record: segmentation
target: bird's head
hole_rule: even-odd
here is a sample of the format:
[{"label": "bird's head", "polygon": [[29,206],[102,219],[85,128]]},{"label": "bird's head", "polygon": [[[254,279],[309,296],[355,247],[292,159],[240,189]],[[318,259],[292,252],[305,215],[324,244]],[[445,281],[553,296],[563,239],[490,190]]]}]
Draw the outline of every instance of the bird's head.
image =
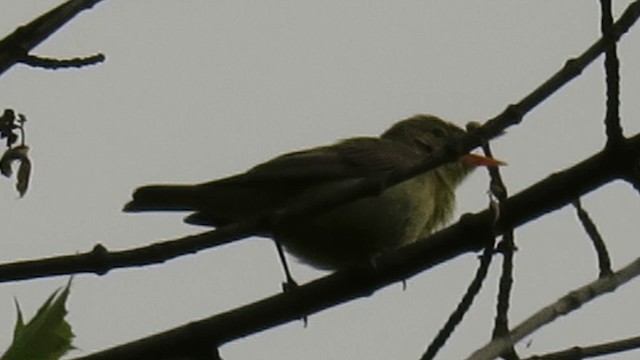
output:
[{"label": "bird's head", "polygon": [[[452,123],[446,121],[432,115],[419,114],[396,123],[381,135],[382,138],[402,143],[427,156],[441,149],[454,144],[466,134],[465,130]],[[443,166],[437,169],[452,185],[456,185],[473,169],[478,166],[499,166],[505,164],[501,161],[476,154],[471,153],[462,156],[458,161]]]}]

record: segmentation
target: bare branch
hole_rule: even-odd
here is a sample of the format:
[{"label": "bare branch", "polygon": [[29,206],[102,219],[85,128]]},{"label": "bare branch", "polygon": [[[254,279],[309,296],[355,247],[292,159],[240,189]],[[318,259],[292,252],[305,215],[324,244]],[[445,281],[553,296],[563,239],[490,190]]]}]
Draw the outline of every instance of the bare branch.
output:
[{"label": "bare branch", "polygon": [[32,21],[26,25],[20,27],[11,34],[0,41],[0,75],[15,64],[22,61],[34,48],[67,23],[82,11],[90,8],[102,0],[69,0]]},{"label": "bare branch", "polygon": [[622,352],[640,348],[640,336],[637,336],[620,340],[584,347],[580,347],[576,346],[568,349],[556,352],[540,355],[530,357],[523,360],[579,360]]},{"label": "bare branch", "polygon": [[580,199],[578,198],[571,203],[576,209],[577,215],[580,221],[592,242],[597,255],[599,267],[599,276],[602,277],[610,275],[612,273],[610,257],[606,245],[597,228],[587,212],[582,207]]},{"label": "bare branch", "polygon": [[507,349],[514,344],[543,326],[550,323],[559,317],[570,313],[579,308],[586,303],[606,293],[616,290],[619,286],[640,275],[640,257],[622,269],[609,276],[599,279],[582,287],[570,292],[552,304],[538,311],[512,330],[507,336],[495,339],[485,346],[473,353],[467,360],[489,360],[494,359],[499,356]]},{"label": "bare branch", "polygon": [[494,252],[493,247],[494,242],[490,241],[485,248],[484,252],[480,257],[480,263],[473,279],[462,298],[453,312],[449,317],[447,321],[429,345],[420,360],[430,360],[434,359],[438,352],[444,345],[470,308],[475,298],[480,290],[488,272]]},{"label": "bare branch", "polygon": [[48,58],[30,55],[27,55],[22,58],[21,62],[32,67],[38,67],[46,69],[53,70],[64,68],[78,68],[97,64],[105,60],[105,56],[100,53],[86,57],[80,57],[68,59],[62,59]]},{"label": "bare branch", "polygon": [[[605,121],[607,138],[607,146],[618,146],[623,135],[622,126],[621,128],[619,111],[620,105],[620,78],[619,71],[620,65],[617,53],[617,45],[614,41],[606,51],[604,64],[606,76],[607,96]],[[613,21],[611,0],[600,0],[601,8],[601,32],[605,38],[611,36]]]},{"label": "bare branch", "polygon": [[[504,233],[501,241],[498,247],[503,256],[502,271],[499,284],[499,291],[497,301],[495,323],[492,338],[496,338],[506,335],[509,330],[508,312],[510,305],[510,299],[513,282],[513,263],[514,253],[516,249],[513,228],[507,228]],[[508,197],[508,191],[502,179],[499,168],[498,167],[488,168],[491,178],[491,185],[492,193],[498,200],[498,214],[501,214],[504,203]],[[519,358],[513,346],[506,350],[502,355],[506,360],[515,360]],[[490,147],[489,143],[485,142],[482,147],[486,156],[494,158]]]}]

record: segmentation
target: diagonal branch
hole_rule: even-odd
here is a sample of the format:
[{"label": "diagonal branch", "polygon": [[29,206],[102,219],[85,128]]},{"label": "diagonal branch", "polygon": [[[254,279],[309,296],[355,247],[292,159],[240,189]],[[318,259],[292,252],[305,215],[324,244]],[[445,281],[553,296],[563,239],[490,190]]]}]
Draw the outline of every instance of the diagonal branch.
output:
[{"label": "diagonal branch", "polygon": [[444,325],[428,346],[425,352],[421,357],[421,360],[430,360],[434,359],[438,352],[445,344],[455,329],[460,323],[472,304],[477,295],[480,291],[489,269],[494,252],[493,245],[493,237],[491,237],[491,241],[487,244],[483,253],[480,257],[480,263],[474,277],[456,308],[449,317]]},{"label": "diagonal branch", "polygon": [[640,348],[640,336],[628,338],[600,344],[582,347],[577,346],[560,351],[531,357],[523,360],[579,360],[622,352]]},{"label": "diagonal branch", "polygon": [[509,335],[492,341],[482,348],[473,353],[467,360],[491,360],[497,357],[510,346],[547,324],[559,317],[570,313],[603,294],[614,291],[620,286],[640,275],[640,257],[627,266],[609,276],[597,280],[582,287],[570,292],[556,301],[556,302],[540,310],[512,330]]},{"label": "diagonal branch", "polygon": [[11,34],[0,41],[0,75],[17,63],[22,61],[24,57],[30,53],[33,49],[72,19],[82,11],[90,8],[102,0],[69,0],[32,21],[26,25],[20,27]]}]

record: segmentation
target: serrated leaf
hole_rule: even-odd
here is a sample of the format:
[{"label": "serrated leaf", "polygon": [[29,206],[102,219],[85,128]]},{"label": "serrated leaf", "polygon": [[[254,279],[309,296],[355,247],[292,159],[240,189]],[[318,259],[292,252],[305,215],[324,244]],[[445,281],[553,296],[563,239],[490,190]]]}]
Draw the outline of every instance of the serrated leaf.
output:
[{"label": "serrated leaf", "polygon": [[18,302],[17,299],[13,299],[16,306],[17,316],[16,323],[14,329],[14,338],[16,338],[19,333],[24,327],[25,325],[24,326],[23,316]]},{"label": "serrated leaf", "polygon": [[57,360],[70,350],[74,349],[72,342],[74,335],[70,325],[64,318],[67,313],[65,306],[70,290],[71,278],[64,288],[56,290],[41,306],[34,317],[26,324],[24,324],[22,313],[16,300],[17,314],[17,319],[14,331],[14,339],[10,346],[0,360]]}]

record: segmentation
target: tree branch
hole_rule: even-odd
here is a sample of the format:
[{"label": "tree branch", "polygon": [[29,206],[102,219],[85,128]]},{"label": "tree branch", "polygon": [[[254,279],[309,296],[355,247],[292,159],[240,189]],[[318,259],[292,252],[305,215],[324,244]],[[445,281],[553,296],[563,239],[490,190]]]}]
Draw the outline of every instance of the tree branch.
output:
[{"label": "tree branch", "polygon": [[481,289],[488,272],[494,253],[494,237],[490,236],[487,240],[491,240],[486,245],[483,253],[480,257],[480,262],[474,277],[456,308],[451,314],[445,324],[440,330],[436,336],[431,342],[422,356],[420,360],[430,360],[434,359],[438,352],[444,345],[470,308],[475,298]]},{"label": "tree branch", "polygon": [[[614,41],[606,51],[604,65],[605,69],[607,94],[605,123],[607,139],[607,146],[614,146],[618,145],[623,136],[622,126],[621,128],[619,111],[620,105],[620,78],[619,71],[620,65],[617,53],[617,45]],[[600,0],[601,8],[601,32],[606,39],[611,33],[613,24],[612,7],[612,0]]]},{"label": "tree branch", "polygon": [[637,336],[601,344],[583,347],[576,346],[568,349],[556,352],[533,356],[523,360],[578,360],[612,354],[640,348],[640,336]]},{"label": "tree branch", "polygon": [[496,339],[472,354],[467,360],[491,360],[501,355],[506,349],[543,326],[551,322],[557,318],[576,310],[586,303],[606,293],[616,290],[619,286],[640,275],[640,257],[622,269],[609,276],[599,279],[582,287],[570,292],[552,304],[538,311],[512,330],[507,336]]},{"label": "tree branch", "polygon": [[608,276],[612,273],[610,257],[606,245],[595,224],[591,219],[589,215],[582,207],[580,198],[576,198],[572,203],[576,210],[577,215],[583,227],[591,240],[597,255],[600,273],[599,274],[600,277]]},{"label": "tree branch", "polygon": [[82,11],[91,8],[102,0],[69,0],[32,21],[26,25],[20,27],[11,34],[0,41],[0,75],[17,63],[22,61],[34,48],[58,30]]},{"label": "tree branch", "polygon": [[[513,227],[505,230],[501,241],[498,246],[499,250],[503,254],[502,271],[499,283],[499,290],[497,298],[496,314],[492,338],[496,338],[506,335],[509,330],[508,312],[510,305],[510,299],[513,282],[513,265],[514,253],[516,249],[514,232]],[[491,191],[498,201],[498,216],[501,216],[503,206],[508,197],[508,191],[503,181],[498,167],[488,168],[491,178]],[[511,347],[501,355],[506,360],[515,360],[519,358],[514,348]],[[486,156],[493,158],[493,154],[488,142],[483,144],[483,149]]]}]

